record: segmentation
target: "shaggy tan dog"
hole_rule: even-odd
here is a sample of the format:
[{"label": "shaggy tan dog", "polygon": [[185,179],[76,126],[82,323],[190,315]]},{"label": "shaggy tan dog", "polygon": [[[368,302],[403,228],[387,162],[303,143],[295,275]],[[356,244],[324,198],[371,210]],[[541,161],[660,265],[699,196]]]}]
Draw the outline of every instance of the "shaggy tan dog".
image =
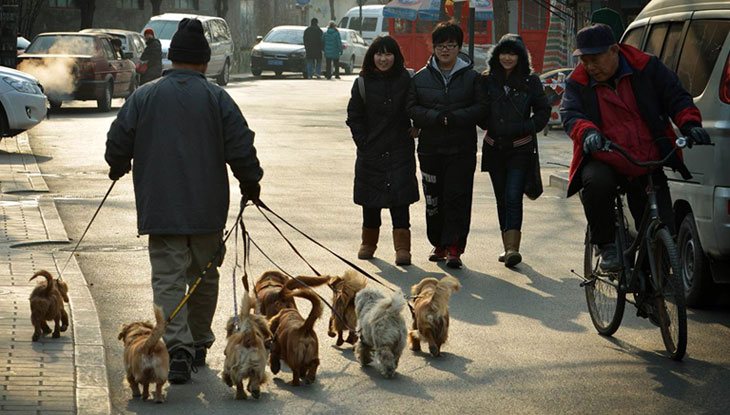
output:
[{"label": "shaggy tan dog", "polygon": [[327,283],[331,280],[329,276],[312,277],[300,276],[295,279],[291,279],[278,271],[266,271],[255,281],[255,291],[257,294],[257,301],[259,314],[264,315],[267,319],[271,319],[281,310],[285,308],[292,308],[296,310],[297,307],[292,295],[292,290],[302,288],[302,284],[312,287],[319,286]]},{"label": "shaggy tan dog", "polygon": [[400,357],[405,346],[407,333],[405,321],[401,314],[406,301],[400,289],[387,297],[372,288],[365,288],[356,294],[355,303],[359,324],[360,340],[355,349],[355,353],[362,365],[366,366],[371,363],[373,352],[380,365],[380,373],[387,378],[392,378],[398,365]]},{"label": "shaggy tan dog", "polygon": [[38,341],[41,334],[47,334],[52,332],[46,321],[53,320],[55,324],[52,336],[54,338],[60,337],[60,332],[65,332],[69,324],[69,318],[64,306],[64,302],[69,302],[68,293],[68,287],[66,283],[59,279],[54,279],[48,271],[40,270],[31,277],[29,282],[39,276],[43,276],[45,281],[38,284],[34,289],[29,297],[31,312],[31,321],[34,327],[34,333],[32,337],[32,341]]},{"label": "shaggy tan dog", "polygon": [[411,288],[411,295],[415,298],[413,327],[408,334],[408,342],[412,351],[421,351],[420,342],[422,340],[428,343],[430,353],[435,357],[440,356],[440,348],[447,341],[449,325],[449,300],[452,291],[458,291],[460,284],[456,278],[447,275],[439,281],[435,278],[425,278]]},{"label": "shaggy tan dog", "polygon": [[[356,272],[347,270],[342,277],[336,276],[331,278],[328,285],[333,291],[333,305],[334,311],[330,317],[328,334],[331,338],[337,336],[336,346],[341,346],[345,341],[354,345],[358,339],[355,328],[357,327],[357,316],[354,302],[356,293],[366,287],[366,280],[364,276]],[[349,328],[353,329],[349,333],[347,340],[343,340],[343,332]],[[344,324],[335,314],[335,311],[344,320]]]},{"label": "shaggy tan dog", "polygon": [[265,343],[272,338],[266,319],[262,316],[250,312],[255,306],[255,300],[245,291],[241,303],[241,310],[239,314],[239,328],[235,328],[234,319],[230,318],[227,324],[227,344],[224,352],[225,356],[224,368],[222,374],[222,378],[225,384],[236,387],[235,399],[239,400],[247,398],[243,385],[243,379],[249,379],[247,389],[254,398],[258,399],[260,395],[260,386],[266,382],[266,375],[265,371],[267,354]]},{"label": "shaggy tan dog", "polygon": [[[162,337],[165,331],[165,320],[161,308],[154,306],[154,313],[156,322],[154,326],[149,322],[143,321],[130,323],[122,325],[118,338],[124,345],[124,363],[128,380],[134,398],[139,397],[146,401],[149,396],[149,383],[156,383],[155,402],[163,403],[162,388],[168,379],[169,367],[169,355]],[[139,384],[143,385],[143,393],[139,392]]]},{"label": "shaggy tan dog", "polygon": [[302,377],[307,385],[314,382],[319,364],[318,351],[318,338],[313,329],[314,323],[322,315],[322,305],[316,294],[310,289],[299,289],[292,292],[293,296],[309,300],[312,304],[312,308],[306,320],[300,315],[296,308],[284,308],[269,321],[271,332],[275,334],[271,345],[270,364],[272,373],[277,374],[280,369],[280,361],[282,358],[292,371],[292,386],[298,386]]}]

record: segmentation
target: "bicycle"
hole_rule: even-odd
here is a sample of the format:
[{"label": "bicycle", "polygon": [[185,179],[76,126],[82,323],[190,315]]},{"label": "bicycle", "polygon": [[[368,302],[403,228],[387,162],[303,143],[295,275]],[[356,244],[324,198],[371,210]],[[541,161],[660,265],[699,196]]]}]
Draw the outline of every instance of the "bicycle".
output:
[{"label": "bicycle", "polygon": [[[584,288],[589,312],[594,326],[600,335],[611,336],[618,330],[622,320],[626,301],[637,307],[637,316],[647,318],[660,329],[665,347],[671,359],[680,360],[685,356],[687,341],[687,320],[683,284],[679,274],[681,268],[677,249],[668,227],[660,219],[655,188],[651,174],[648,174],[647,203],[638,230],[636,239],[631,242],[626,219],[623,213],[623,191],[620,186],[616,198],[616,244],[622,269],[618,272],[606,273],[599,269],[600,259],[590,241],[590,227],[586,231],[584,269],[586,276],[581,284]],[[681,137],[675,141],[676,146],[662,161],[638,162],[617,144],[607,141],[601,151],[615,150],[634,165],[647,168],[649,172],[654,168],[659,168],[679,149],[687,146],[687,138]],[[627,298],[627,294],[632,294],[632,299]],[[649,274],[646,268],[647,261]]]}]

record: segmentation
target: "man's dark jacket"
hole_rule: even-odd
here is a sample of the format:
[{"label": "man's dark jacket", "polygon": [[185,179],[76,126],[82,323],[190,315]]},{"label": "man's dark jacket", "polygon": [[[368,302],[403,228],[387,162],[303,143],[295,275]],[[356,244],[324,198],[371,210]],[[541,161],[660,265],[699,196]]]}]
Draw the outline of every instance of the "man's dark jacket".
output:
[{"label": "man's dark jacket", "polygon": [[140,75],[140,85],[160,77],[162,73],[162,53],[161,44],[159,40],[155,38],[146,41],[146,46],[140,58],[140,61],[147,62],[147,70]]},{"label": "man's dark jacket", "polygon": [[[411,82],[407,100],[408,114],[416,127],[421,129],[418,144],[418,152],[425,154],[455,154],[467,152],[476,152],[477,135],[475,126],[487,114],[486,100],[480,84],[480,74],[473,70],[473,64],[466,55],[460,54],[458,58],[462,63],[457,63],[447,85],[437,66],[435,55],[432,57],[427,65],[416,73]],[[443,116],[448,117],[448,125],[443,124]]]},{"label": "man's dark jacket", "polygon": [[323,31],[316,25],[310,25],[304,32],[303,39],[306,52],[306,59],[321,59],[322,55],[323,46],[322,41],[322,37]]},{"label": "man's dark jacket", "polygon": [[161,79],[140,87],[124,104],[110,128],[107,137],[105,158],[112,171],[127,172],[130,168],[130,161],[134,159],[133,178],[138,219],[138,233],[143,234],[200,234],[221,231],[225,226],[229,205],[229,184],[226,164],[230,165],[234,175],[243,186],[257,183],[263,175],[253,144],[254,132],[250,130],[238,107],[225,90],[209,82],[200,72],[178,69],[165,70]]}]

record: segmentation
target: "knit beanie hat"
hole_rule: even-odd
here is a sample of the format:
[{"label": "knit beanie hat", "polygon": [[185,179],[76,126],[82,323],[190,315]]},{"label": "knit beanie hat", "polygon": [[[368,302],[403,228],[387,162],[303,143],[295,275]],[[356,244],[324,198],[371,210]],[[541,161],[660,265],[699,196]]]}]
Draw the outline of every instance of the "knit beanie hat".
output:
[{"label": "knit beanie hat", "polygon": [[211,50],[204,34],[202,23],[196,19],[185,18],[179,23],[177,31],[173,36],[168,51],[168,57],[171,61],[184,63],[201,64],[209,62],[211,53]]}]

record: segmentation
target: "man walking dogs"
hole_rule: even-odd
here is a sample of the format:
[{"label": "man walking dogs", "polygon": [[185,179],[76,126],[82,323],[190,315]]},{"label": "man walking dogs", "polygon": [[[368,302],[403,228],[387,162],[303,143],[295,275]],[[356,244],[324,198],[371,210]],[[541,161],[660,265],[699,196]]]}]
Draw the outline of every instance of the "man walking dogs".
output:
[{"label": "man walking dogs", "polygon": [[[181,21],[170,45],[168,57],[172,62],[172,69],[166,70],[161,78],[138,89],[126,102],[119,112],[108,133],[105,158],[110,167],[109,178],[116,181],[130,170],[134,159],[133,174],[139,234],[148,234],[154,302],[162,307],[165,316],[170,316],[186,293],[186,285],[191,285],[220,249],[229,205],[229,185],[226,163],[240,183],[242,202],[258,199],[262,174],[253,144],[254,135],[233,99],[221,88],[208,82],[204,76],[211,53],[200,21],[186,18]],[[167,328],[164,339],[171,357],[169,379],[170,383],[186,383],[190,378],[192,365],[205,365],[206,351],[215,340],[211,325],[217,302],[219,275],[216,268],[223,262],[223,251],[216,262]]]}]

